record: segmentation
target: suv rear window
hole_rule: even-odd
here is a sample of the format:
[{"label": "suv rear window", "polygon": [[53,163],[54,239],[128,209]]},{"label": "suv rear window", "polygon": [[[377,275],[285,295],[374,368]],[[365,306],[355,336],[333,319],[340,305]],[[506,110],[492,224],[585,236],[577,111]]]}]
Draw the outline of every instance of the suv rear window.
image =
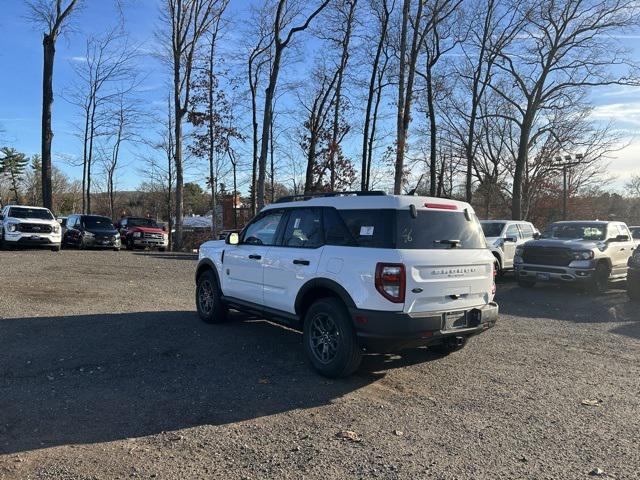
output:
[{"label": "suv rear window", "polygon": [[409,210],[384,209],[380,210],[337,210],[338,215],[346,228],[342,227],[333,209],[328,209],[325,214],[325,229],[327,244],[376,248],[423,249],[447,249],[451,248],[470,249],[486,249],[486,242],[479,222],[473,214],[468,221],[464,212],[418,211],[417,219],[412,217]]},{"label": "suv rear window", "polygon": [[465,212],[444,212],[429,210],[418,210],[417,218],[413,218],[408,210],[398,210],[396,214],[397,222],[397,249],[447,249],[451,248],[464,249],[483,249],[487,248],[481,225],[475,215],[471,214],[468,220]]}]

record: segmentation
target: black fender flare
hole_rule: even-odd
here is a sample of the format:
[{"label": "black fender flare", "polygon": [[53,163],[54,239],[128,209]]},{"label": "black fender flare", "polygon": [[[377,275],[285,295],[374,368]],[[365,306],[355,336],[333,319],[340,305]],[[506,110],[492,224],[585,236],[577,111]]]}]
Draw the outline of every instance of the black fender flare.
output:
[{"label": "black fender flare", "polygon": [[356,308],[356,305],[350,295],[344,287],[335,281],[327,278],[315,278],[306,282],[300,289],[296,297],[294,306],[296,312],[299,316],[300,313],[302,301],[306,294],[311,290],[315,288],[321,288],[329,290],[336,294],[344,303],[348,309]]},{"label": "black fender flare", "polygon": [[221,288],[220,278],[216,267],[214,263],[211,259],[205,257],[199,261],[196,269],[195,278],[196,284],[199,277],[204,271],[208,270],[212,270],[214,274],[217,284],[219,291]]}]

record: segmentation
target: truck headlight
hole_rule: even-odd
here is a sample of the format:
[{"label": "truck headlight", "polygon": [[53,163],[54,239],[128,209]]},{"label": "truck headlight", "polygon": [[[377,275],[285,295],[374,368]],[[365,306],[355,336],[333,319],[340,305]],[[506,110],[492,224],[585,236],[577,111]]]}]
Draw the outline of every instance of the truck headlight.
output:
[{"label": "truck headlight", "polygon": [[573,252],[573,256],[574,260],[590,260],[594,258],[594,252],[590,250],[586,250],[584,251],[579,251]]},{"label": "truck headlight", "polygon": [[134,232],[133,235],[134,238],[140,238],[141,236],[141,232]]},{"label": "truck headlight", "polygon": [[16,232],[18,229],[18,225],[14,223],[9,223],[7,226],[7,231],[12,232]]},{"label": "truck headlight", "polygon": [[58,225],[53,225],[52,228],[52,233],[56,234],[60,232],[60,226]]},{"label": "truck headlight", "polygon": [[84,237],[90,238],[94,237],[94,234],[90,232],[86,231],[84,231],[83,234]]}]

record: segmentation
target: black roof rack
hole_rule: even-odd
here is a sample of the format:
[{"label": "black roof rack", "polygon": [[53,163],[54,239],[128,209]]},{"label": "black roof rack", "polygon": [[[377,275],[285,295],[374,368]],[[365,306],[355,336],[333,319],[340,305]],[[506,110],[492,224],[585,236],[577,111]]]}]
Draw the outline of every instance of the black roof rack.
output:
[{"label": "black roof rack", "polygon": [[297,201],[305,201],[314,198],[331,197],[352,195],[359,196],[383,196],[387,194],[384,191],[376,190],[370,191],[353,191],[331,192],[323,192],[293,195],[281,197],[274,203],[283,203]]}]

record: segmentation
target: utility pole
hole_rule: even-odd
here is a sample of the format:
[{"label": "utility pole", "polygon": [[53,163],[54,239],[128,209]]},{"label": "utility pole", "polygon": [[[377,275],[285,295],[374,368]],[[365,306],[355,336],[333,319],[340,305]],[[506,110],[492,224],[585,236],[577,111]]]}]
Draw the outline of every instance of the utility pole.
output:
[{"label": "utility pole", "polygon": [[561,169],[563,173],[563,198],[562,219],[565,220],[567,219],[568,191],[568,169],[573,167],[577,165],[581,162],[583,158],[583,154],[577,154],[573,155],[569,154],[562,157],[558,156],[555,160],[557,167]]}]

